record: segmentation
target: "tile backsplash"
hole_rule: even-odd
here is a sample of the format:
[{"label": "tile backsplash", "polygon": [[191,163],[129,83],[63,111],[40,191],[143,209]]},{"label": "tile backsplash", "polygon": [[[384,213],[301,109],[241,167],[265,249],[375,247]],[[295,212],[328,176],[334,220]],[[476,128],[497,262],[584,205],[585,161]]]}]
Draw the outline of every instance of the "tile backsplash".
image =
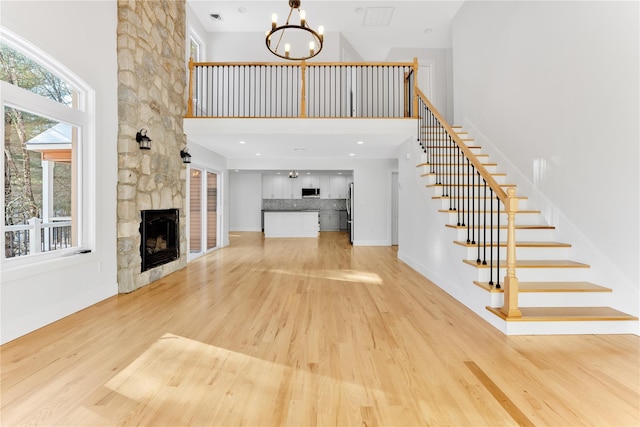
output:
[{"label": "tile backsplash", "polygon": [[307,199],[262,199],[262,209],[265,210],[322,210],[346,210],[346,199],[319,199],[309,198]]}]

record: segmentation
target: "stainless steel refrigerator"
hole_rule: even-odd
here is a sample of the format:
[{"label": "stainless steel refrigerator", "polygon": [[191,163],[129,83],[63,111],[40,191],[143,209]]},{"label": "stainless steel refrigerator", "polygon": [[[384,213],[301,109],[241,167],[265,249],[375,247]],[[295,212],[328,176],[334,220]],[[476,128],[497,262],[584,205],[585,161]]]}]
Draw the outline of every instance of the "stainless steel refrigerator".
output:
[{"label": "stainless steel refrigerator", "polygon": [[353,244],[354,238],[354,184],[353,182],[349,184],[348,193],[348,197],[346,202],[347,216],[347,222],[349,235],[350,243]]}]

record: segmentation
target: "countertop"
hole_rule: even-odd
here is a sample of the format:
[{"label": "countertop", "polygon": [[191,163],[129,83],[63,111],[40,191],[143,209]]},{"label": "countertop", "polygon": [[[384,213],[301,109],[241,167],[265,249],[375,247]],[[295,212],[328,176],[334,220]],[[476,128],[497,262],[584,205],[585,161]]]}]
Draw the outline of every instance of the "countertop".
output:
[{"label": "countertop", "polygon": [[292,212],[290,213],[301,212],[318,212],[321,210],[315,209],[299,209],[301,210],[293,209],[288,209],[272,210],[268,209],[270,210],[262,210],[262,212],[270,212],[285,213]]}]

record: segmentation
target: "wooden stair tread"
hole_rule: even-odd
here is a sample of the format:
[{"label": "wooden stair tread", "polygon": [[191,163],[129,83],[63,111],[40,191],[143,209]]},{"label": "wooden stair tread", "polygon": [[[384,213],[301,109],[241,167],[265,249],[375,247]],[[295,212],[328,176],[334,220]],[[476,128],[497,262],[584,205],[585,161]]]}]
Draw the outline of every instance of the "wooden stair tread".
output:
[{"label": "wooden stair tread", "polygon": [[[427,145],[423,147],[421,145],[421,148],[442,149],[442,147],[441,146],[433,145]],[[481,149],[482,147],[478,145],[471,146],[465,144],[466,148],[473,149]],[[474,142],[474,140],[472,139],[462,139],[463,142]]]},{"label": "wooden stair tread", "polygon": [[[473,185],[465,184],[456,184],[450,183],[452,184],[428,184],[424,186],[428,188],[443,187],[481,187],[484,185],[482,184],[477,184]],[[515,187],[518,185],[514,184],[497,184],[501,187]]]},{"label": "wooden stair tread", "polygon": [[[469,212],[473,212],[475,214],[491,214],[492,212],[497,214],[499,210],[495,209],[493,211],[489,210],[482,210],[478,211],[478,210],[473,211],[459,210],[455,210],[441,209],[437,211],[441,213],[445,213],[456,214],[461,213],[465,214]],[[518,210],[514,213],[519,214],[541,214],[541,211],[537,210]],[[503,214],[507,212],[503,209],[500,209],[500,213]]]},{"label": "wooden stair tread", "polygon": [[[457,166],[457,163],[426,163],[424,162],[419,164],[415,167],[428,166],[432,165],[437,166]],[[481,165],[485,167],[491,167],[496,166],[497,168],[497,163],[482,163],[481,161]]]},{"label": "wooden stair tread", "polygon": [[[555,229],[555,226],[541,225],[516,225],[515,228],[518,229]],[[469,227],[466,225],[462,226],[461,224],[460,226],[453,224],[446,224],[445,227],[459,229],[466,229]],[[474,224],[474,226],[469,228],[478,229],[484,227],[480,225]],[[507,230],[507,225],[501,225],[499,228]],[[497,229],[497,225],[492,226],[494,227],[489,226],[486,228]]]},{"label": "wooden stair tread", "polygon": [[[422,177],[434,176],[438,175],[451,176],[462,176],[464,177],[471,176],[473,175],[467,174],[455,174],[453,173],[437,174],[434,172],[429,172],[419,175]],[[505,176],[506,178],[506,173],[488,173],[492,176]]]},{"label": "wooden stair tread", "polygon": [[[591,268],[588,264],[581,263],[569,260],[516,260],[516,268]],[[484,268],[490,268],[491,265],[488,261],[487,264],[479,264],[474,260],[465,260],[463,262],[474,267],[483,269]],[[500,260],[499,264],[501,268],[506,268],[506,260]],[[497,264],[496,260],[495,264]]]},{"label": "wooden stair tread", "polygon": [[[549,241],[516,241],[516,247],[542,248],[567,248],[572,246],[570,244],[550,241]],[[458,245],[467,247],[472,248],[477,247],[477,243],[473,243],[464,241],[454,241],[453,243]],[[506,247],[508,243],[503,241],[499,243],[499,247]]]},{"label": "wooden stair tread", "polygon": [[[464,195],[465,196],[461,195],[462,196],[456,197],[453,198],[468,199],[481,199],[481,197],[477,196],[471,197]],[[432,199],[447,199],[447,200],[451,198],[450,196],[432,196]],[[515,199],[520,200],[528,200],[528,197],[524,196],[516,196]]]},{"label": "wooden stair tread", "polygon": [[519,307],[523,317],[512,318],[507,318],[505,314],[500,311],[500,308],[490,307],[485,308],[504,320],[511,322],[542,321],[617,321],[615,320],[634,321],[639,318],[609,307]]},{"label": "wooden stair tread", "polygon": [[[575,282],[520,282],[518,288],[518,293],[532,293],[539,292],[541,293],[552,292],[613,292],[610,288],[605,287],[588,282],[580,281]],[[490,292],[500,293],[504,292],[504,284],[500,282],[501,288],[498,289],[486,282],[473,281],[474,284]]]}]

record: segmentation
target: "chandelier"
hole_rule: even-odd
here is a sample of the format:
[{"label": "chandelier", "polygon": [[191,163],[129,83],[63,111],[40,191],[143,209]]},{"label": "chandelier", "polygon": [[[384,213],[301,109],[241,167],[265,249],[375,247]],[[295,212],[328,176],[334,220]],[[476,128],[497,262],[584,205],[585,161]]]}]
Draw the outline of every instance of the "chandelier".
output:
[{"label": "chandelier", "polygon": [[298,172],[294,170],[291,170],[289,173],[289,178],[298,178]]},{"label": "chandelier", "polygon": [[[271,30],[266,32],[266,44],[270,52],[281,58],[291,60],[306,60],[314,57],[321,51],[323,46],[324,30],[323,26],[319,26],[317,32],[308,26],[304,11],[299,9],[300,5],[300,0],[289,0],[290,11],[288,16],[284,25],[277,26],[277,15],[272,13],[272,25]],[[298,11],[300,20],[300,25],[289,23],[294,9]]]}]

